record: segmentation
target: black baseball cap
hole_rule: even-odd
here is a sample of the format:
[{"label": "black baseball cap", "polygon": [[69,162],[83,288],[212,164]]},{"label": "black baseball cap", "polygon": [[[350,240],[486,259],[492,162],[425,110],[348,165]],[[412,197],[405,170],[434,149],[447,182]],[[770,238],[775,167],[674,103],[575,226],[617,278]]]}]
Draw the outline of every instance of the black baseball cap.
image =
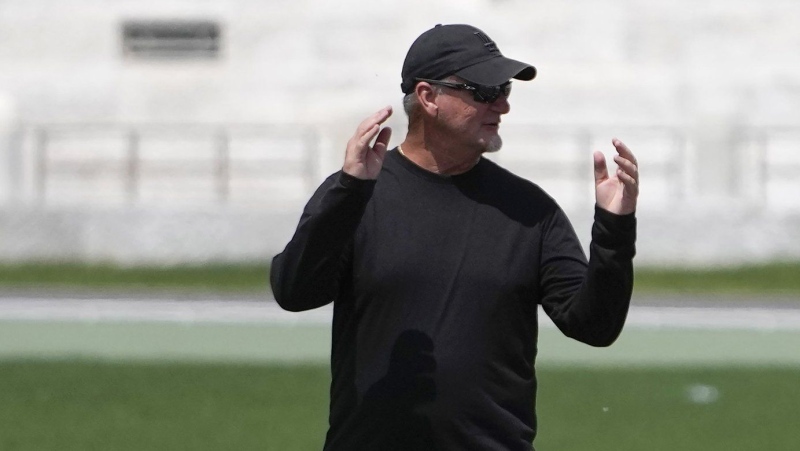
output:
[{"label": "black baseball cap", "polygon": [[407,94],[413,91],[417,78],[440,79],[454,75],[476,84],[494,86],[502,84],[513,78],[521,80],[532,80],[537,74],[534,66],[503,56],[494,41],[479,29],[469,25],[459,24],[443,25],[439,24],[418,37],[410,47],[403,65],[401,90]]}]

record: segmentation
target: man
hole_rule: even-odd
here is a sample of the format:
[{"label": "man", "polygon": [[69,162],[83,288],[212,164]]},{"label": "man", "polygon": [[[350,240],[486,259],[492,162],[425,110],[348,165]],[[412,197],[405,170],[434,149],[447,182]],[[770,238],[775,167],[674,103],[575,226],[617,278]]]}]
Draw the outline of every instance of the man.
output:
[{"label": "man", "polygon": [[388,106],[362,122],[347,145],[343,169],[326,180],[307,204],[295,234],[285,250],[274,258],[270,278],[276,300],[286,310],[301,311],[334,302],[332,333],[330,424],[324,450],[531,450],[536,431],[534,362],[537,350],[537,304],[542,307],[564,334],[594,346],[609,346],[622,331],[632,291],[638,171],[634,156],[619,140],[615,140],[617,172],[609,176],[602,152],[594,153],[596,210],[588,263],[567,216],[539,187],[510,173],[481,156],[485,152],[500,150],[502,142],[498,133],[501,116],[509,112],[510,79],[531,80],[537,72],[533,66],[504,57],[494,42],[478,29],[465,25],[444,25],[426,31],[411,45],[402,70],[405,109],[409,116],[409,132],[399,147],[387,152],[391,129],[380,127],[392,112]]}]

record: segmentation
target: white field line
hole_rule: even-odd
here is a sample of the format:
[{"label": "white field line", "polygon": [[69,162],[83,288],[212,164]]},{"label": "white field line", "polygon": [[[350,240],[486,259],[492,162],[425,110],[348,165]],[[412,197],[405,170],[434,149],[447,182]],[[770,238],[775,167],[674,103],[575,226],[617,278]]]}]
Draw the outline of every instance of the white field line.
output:
[{"label": "white field line", "polygon": [[[258,301],[210,300],[196,301],[161,299],[69,299],[1,298],[0,303],[0,321],[77,322],[140,322],[273,324],[278,325],[330,325],[332,314],[332,305],[300,313],[285,312],[273,301]],[[724,329],[770,331],[800,331],[800,309],[784,308],[731,308],[632,306],[625,327],[648,329],[671,328],[688,329]],[[540,308],[541,327],[555,327]]]}]

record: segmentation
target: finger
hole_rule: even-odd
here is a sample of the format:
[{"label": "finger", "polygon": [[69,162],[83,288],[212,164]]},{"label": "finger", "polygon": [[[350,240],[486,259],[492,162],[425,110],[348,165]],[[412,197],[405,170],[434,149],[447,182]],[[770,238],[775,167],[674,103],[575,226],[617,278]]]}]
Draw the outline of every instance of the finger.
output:
[{"label": "finger", "polygon": [[614,156],[614,160],[621,169],[625,172],[631,176],[636,180],[638,180],[638,172],[639,174],[638,168],[634,163],[626,159],[621,156],[617,155],[618,156]]},{"label": "finger", "polygon": [[388,147],[388,144],[391,137],[392,131],[391,127],[384,127],[380,132],[376,140],[375,145],[381,145],[384,147]]},{"label": "finger", "polygon": [[612,143],[619,155],[626,159],[630,161],[635,165],[638,165],[636,158],[632,152],[623,142],[616,138],[612,139]]},{"label": "finger", "polygon": [[371,128],[367,130],[363,133],[361,135],[357,140],[357,144],[360,149],[369,149],[369,144],[372,140],[378,134],[380,130],[380,126],[378,124],[374,124]]},{"label": "finger", "polygon": [[598,183],[608,178],[608,173],[606,161],[605,157],[602,152],[596,151],[593,153],[594,173],[595,182]]},{"label": "finger", "polygon": [[384,127],[380,132],[373,147],[373,149],[378,156],[382,161],[388,148],[389,141],[392,133],[391,127]]},{"label": "finger", "polygon": [[625,191],[629,194],[633,196],[637,196],[639,191],[639,185],[637,180],[629,174],[620,169],[617,172],[617,177],[622,183]]},{"label": "finger", "polygon": [[360,139],[365,133],[370,132],[377,124],[378,126],[384,122],[391,116],[392,112],[392,106],[387,106],[374,113],[363,121],[362,122],[357,129],[356,133],[357,139],[361,140]]}]

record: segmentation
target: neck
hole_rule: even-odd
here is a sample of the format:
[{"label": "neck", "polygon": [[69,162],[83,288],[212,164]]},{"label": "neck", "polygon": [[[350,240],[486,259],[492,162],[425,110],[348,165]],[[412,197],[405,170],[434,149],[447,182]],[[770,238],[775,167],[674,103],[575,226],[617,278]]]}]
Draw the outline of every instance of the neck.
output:
[{"label": "neck", "polygon": [[475,166],[479,162],[482,152],[469,151],[462,148],[451,148],[443,146],[438,146],[428,140],[416,138],[408,134],[405,141],[399,146],[404,156],[421,168],[433,173],[443,175],[456,175],[466,172]]}]

